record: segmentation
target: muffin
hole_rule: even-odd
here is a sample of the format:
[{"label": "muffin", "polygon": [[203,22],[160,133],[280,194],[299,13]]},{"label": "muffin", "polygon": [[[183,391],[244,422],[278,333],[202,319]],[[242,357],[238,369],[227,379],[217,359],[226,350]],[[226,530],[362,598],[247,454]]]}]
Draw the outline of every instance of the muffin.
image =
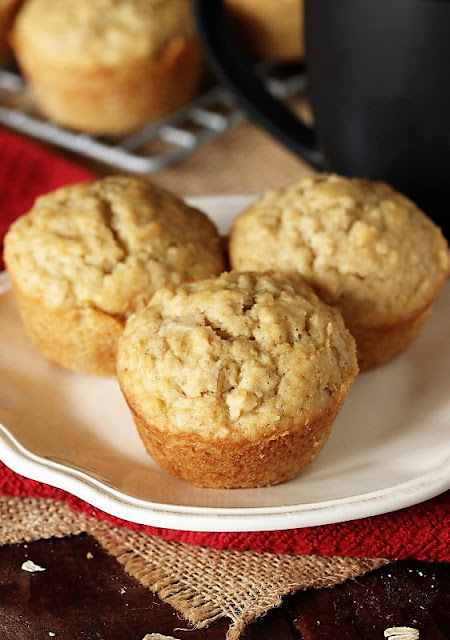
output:
[{"label": "muffin", "polygon": [[8,41],[8,34],[16,14],[23,0],[0,0],[0,64],[6,63],[9,59],[11,55],[11,50]]},{"label": "muffin", "polygon": [[11,37],[12,46],[24,74],[32,85],[37,103],[44,114],[58,123],[78,130],[95,134],[120,135],[131,131],[151,121],[157,120],[189,101],[197,91],[202,69],[202,58],[199,45],[193,34],[190,5],[187,0],[67,0],[29,0],[18,15]]},{"label": "muffin", "polygon": [[303,0],[254,0],[225,0],[225,5],[229,13],[233,25],[241,43],[248,52],[257,58],[285,61],[297,61],[304,56],[303,13]]},{"label": "muffin", "polygon": [[101,375],[115,375],[116,344],[128,316],[147,302],[158,288],[220,273],[224,267],[220,241],[214,225],[202,212],[190,207],[171,194],[141,179],[117,176],[68,186],[38,198],[30,212],[13,223],[5,237],[5,259],[25,327],[34,342],[46,357],[64,367],[86,373]]},{"label": "muffin", "polygon": [[449,273],[449,253],[447,244],[439,228],[409,200],[386,184],[323,174],[305,178],[292,185],[268,192],[235,219],[230,238],[230,261],[234,269],[264,270],[276,268],[283,272],[301,274],[321,298],[338,309],[356,340],[360,370],[368,370],[386,362],[405,349],[416,337]]},{"label": "muffin", "polygon": [[119,343],[117,366],[118,380],[148,453],[169,473],[195,485],[214,488],[258,487],[279,483],[293,478],[315,459],[323,447],[357,370],[355,343],[338,312],[321,301],[301,278],[274,274],[227,272],[218,277],[159,290],[144,309],[130,317]]}]

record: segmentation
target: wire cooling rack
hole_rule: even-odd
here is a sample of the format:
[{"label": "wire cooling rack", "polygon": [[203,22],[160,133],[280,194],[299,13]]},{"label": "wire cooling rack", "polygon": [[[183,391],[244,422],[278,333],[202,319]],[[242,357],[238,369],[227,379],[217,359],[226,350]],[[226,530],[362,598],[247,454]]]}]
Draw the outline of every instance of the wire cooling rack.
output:
[{"label": "wire cooling rack", "polygon": [[[8,69],[0,69],[0,123],[25,134],[116,168],[139,174],[150,173],[174,163],[200,146],[226,131],[244,118],[230,93],[221,86],[212,86],[201,93],[198,98],[165,119],[146,126],[129,135],[118,138],[96,137],[64,128],[44,118],[38,111],[29,87],[18,72]],[[273,94],[283,99],[302,94],[306,88],[306,74],[298,68],[265,64],[259,70]]]}]

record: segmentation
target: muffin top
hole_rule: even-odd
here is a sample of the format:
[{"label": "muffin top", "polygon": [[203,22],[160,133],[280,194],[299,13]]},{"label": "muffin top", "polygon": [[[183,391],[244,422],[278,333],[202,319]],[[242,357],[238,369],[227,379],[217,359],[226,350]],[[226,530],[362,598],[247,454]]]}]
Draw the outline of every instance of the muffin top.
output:
[{"label": "muffin top", "polygon": [[102,66],[113,66],[157,54],[169,40],[176,36],[192,35],[193,31],[190,6],[187,0],[56,0],[28,0],[20,12],[15,24],[13,38],[18,38],[41,56],[59,66],[68,65],[78,68],[88,68]]},{"label": "muffin top", "polygon": [[232,266],[237,269],[262,270],[276,268],[283,272],[297,272],[303,275],[324,300],[340,309],[349,324],[371,326],[389,324],[414,316],[434,300],[448,275],[450,263],[447,244],[439,228],[409,200],[386,184],[325,174],[307,177],[285,188],[269,191],[234,220],[230,243],[230,255]]},{"label": "muffin top", "polygon": [[22,293],[41,301],[50,308],[63,308],[75,306],[86,306],[124,317],[148,300],[160,286],[176,285],[183,281],[219,274],[224,268],[220,240],[214,225],[202,212],[187,205],[180,199],[142,179],[120,176],[112,176],[100,180],[67,186],[38,198],[30,212],[15,221],[5,237],[5,260],[12,278]]},{"label": "muffin top", "polygon": [[159,290],[144,309],[130,317],[119,343],[117,368],[119,381],[127,400],[149,424],[171,432],[191,431],[208,438],[252,439],[295,429],[296,425],[313,424],[316,417],[343,399],[357,370],[354,340],[347,330],[339,313],[321,301],[299,277],[273,274],[230,272],[219,277]]}]

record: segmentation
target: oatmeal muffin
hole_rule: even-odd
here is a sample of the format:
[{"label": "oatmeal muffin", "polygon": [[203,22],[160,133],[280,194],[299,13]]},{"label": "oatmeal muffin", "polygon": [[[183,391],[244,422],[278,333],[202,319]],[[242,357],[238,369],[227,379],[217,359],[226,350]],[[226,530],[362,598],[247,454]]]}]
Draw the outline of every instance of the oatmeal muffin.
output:
[{"label": "oatmeal muffin", "polygon": [[323,174],[305,178],[295,184],[267,193],[235,219],[230,239],[230,259],[233,268],[259,270],[276,268],[283,272],[300,273],[324,301],[338,308],[357,343],[360,370],[370,369],[387,361],[405,349],[413,341],[445,282],[449,272],[449,253],[447,244],[439,228],[409,200],[386,184]]},{"label": "oatmeal muffin", "polygon": [[299,60],[304,54],[303,15],[303,0],[254,0],[226,0],[225,4],[236,32],[245,49],[257,58],[280,60],[284,61]]},{"label": "oatmeal muffin", "polygon": [[355,344],[339,313],[321,301],[300,277],[271,274],[231,272],[210,279],[159,290],[145,308],[129,318],[118,348],[117,376],[141,437],[150,455],[169,473],[198,486],[217,488],[255,487],[276,484],[293,478],[315,459],[323,447],[357,370]]},{"label": "oatmeal muffin", "polygon": [[219,238],[214,225],[205,215],[169,193],[141,179],[117,176],[81,183],[62,188],[38,198],[30,212],[17,220],[10,228],[5,239],[5,260],[18,302],[24,325],[34,342],[46,357],[63,366],[77,371],[101,375],[114,375],[117,339],[121,335],[127,316],[146,303],[158,288],[220,273],[224,267]]},{"label": "oatmeal muffin", "polygon": [[0,64],[3,64],[7,62],[11,56],[11,50],[8,41],[8,34],[14,20],[15,16],[21,5],[23,0],[0,0]]},{"label": "oatmeal muffin", "polygon": [[39,106],[48,117],[68,127],[91,133],[113,135],[126,133],[150,121],[157,120],[189,101],[197,91],[202,69],[202,58],[199,45],[193,34],[191,8],[188,0],[51,0],[28,0],[15,22],[11,42],[21,68],[32,86]]}]

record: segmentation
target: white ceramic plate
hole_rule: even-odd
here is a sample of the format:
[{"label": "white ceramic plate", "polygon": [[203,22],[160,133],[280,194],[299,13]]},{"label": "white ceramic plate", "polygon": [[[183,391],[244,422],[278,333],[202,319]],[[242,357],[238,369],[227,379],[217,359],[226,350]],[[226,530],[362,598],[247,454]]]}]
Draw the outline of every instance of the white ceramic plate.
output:
[{"label": "white ceramic plate", "polygon": [[[287,483],[270,488],[237,490],[210,490],[195,488],[167,475],[146,455],[115,380],[73,374],[47,362],[30,343],[22,327],[7,277],[3,274],[0,280],[0,458],[16,472],[66,490],[111,514],[134,522],[183,530],[232,531],[283,529],[343,521],[387,512],[423,501],[450,488],[450,284],[442,293],[419,339],[405,354],[376,371],[360,375],[354,384],[323,453],[300,477]],[[250,201],[247,196],[227,196],[194,200],[216,221],[222,233],[226,233],[233,215]]]}]

